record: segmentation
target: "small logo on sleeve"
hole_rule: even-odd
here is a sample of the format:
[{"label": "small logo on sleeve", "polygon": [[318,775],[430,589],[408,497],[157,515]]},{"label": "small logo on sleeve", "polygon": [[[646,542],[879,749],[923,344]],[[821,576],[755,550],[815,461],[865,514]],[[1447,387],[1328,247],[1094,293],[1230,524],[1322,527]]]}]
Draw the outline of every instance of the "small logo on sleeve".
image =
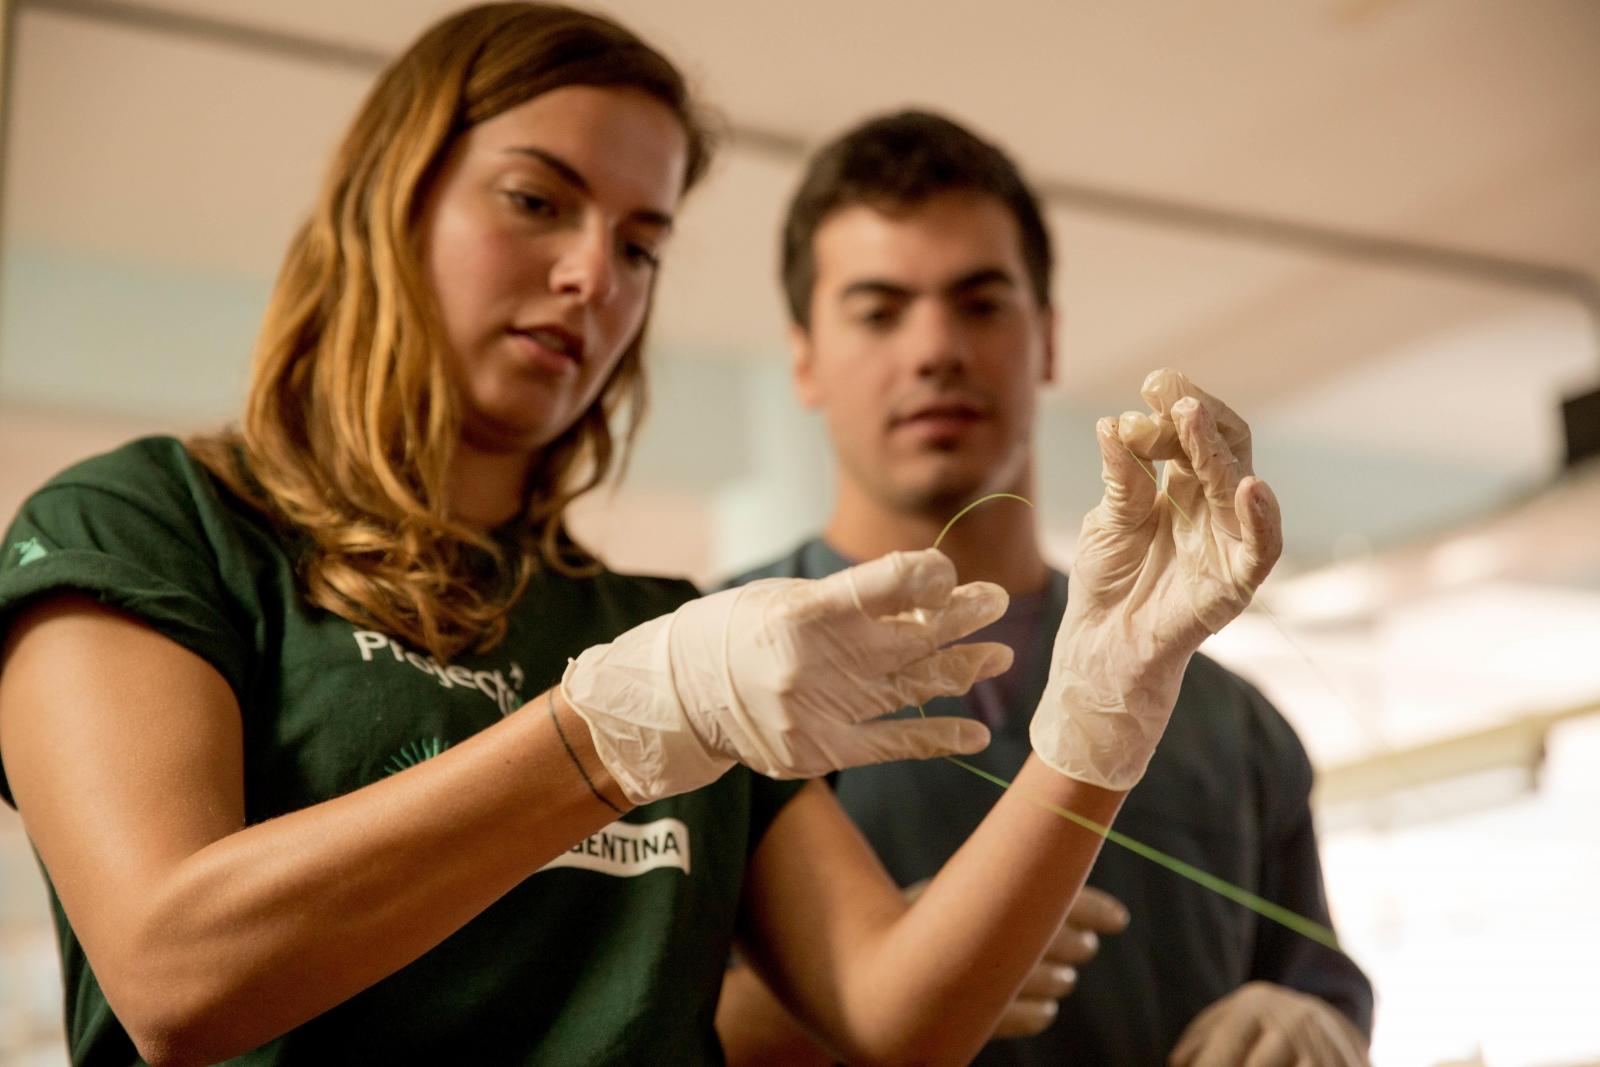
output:
[{"label": "small logo on sleeve", "polygon": [[687,826],[678,818],[666,818],[636,825],[621,820],[592,835],[548,863],[541,869],[578,868],[618,877],[633,877],[658,868],[678,868],[686,874],[690,872],[690,844]]},{"label": "small logo on sleeve", "polygon": [[44,557],[48,554],[48,550],[35,538],[29,538],[25,541],[16,542],[9,546],[8,554],[18,566],[26,565]]}]

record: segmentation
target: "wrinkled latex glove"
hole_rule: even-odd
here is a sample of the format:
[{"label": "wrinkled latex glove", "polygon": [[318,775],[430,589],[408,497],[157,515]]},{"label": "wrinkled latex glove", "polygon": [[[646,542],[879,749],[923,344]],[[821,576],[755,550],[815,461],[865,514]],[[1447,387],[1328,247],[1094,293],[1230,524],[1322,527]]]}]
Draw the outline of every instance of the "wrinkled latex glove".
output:
[{"label": "wrinkled latex glove", "polygon": [[808,778],[863,764],[979,751],[989,742],[988,730],[973,720],[955,717],[869,721],[905,705],[965,692],[975,681],[1002,673],[1011,664],[1011,649],[993,642],[941,647],[1001,617],[1008,603],[1004,589],[989,582],[957,585],[954,566],[942,553],[893,553],[818,580],[776,578],[759,581],[698,599],[586,651],[570,663],[561,681],[562,695],[588,724],[599,757],[631,801],[639,805],[713,782],[736,761],[772,778]]},{"label": "wrinkled latex glove", "polygon": [[1367,1067],[1366,1041],[1352,1022],[1322,999],[1269,982],[1251,982],[1208,1006],[1186,1028],[1168,1061],[1171,1067]]},{"label": "wrinkled latex glove", "polygon": [[[1169,719],[1188,660],[1205,638],[1243,611],[1281,553],[1281,521],[1276,500],[1268,486],[1252,474],[1249,428],[1236,414],[1173,370],[1159,370],[1147,377],[1142,392],[1152,411],[1101,419],[1095,428],[1103,460],[1104,498],[1086,517],[1080,535],[1066,612],[1056,639],[1048,683],[1030,730],[1034,749],[1049,766],[1070,777],[1114,790],[1128,790],[1140,779]],[[1159,492],[1151,477],[1156,459],[1165,459],[1168,497]]]}]

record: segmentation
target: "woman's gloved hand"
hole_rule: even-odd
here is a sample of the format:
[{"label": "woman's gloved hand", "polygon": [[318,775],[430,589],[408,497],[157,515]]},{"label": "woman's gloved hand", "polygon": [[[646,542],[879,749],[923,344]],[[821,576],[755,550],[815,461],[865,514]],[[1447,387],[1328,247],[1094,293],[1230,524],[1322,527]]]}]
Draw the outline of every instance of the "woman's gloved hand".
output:
[{"label": "woman's gloved hand", "polygon": [[[1072,778],[1116,790],[1129,790],[1141,777],[1171,714],[1188,660],[1204,639],[1241,613],[1282,552],[1281,520],[1274,494],[1252,471],[1249,427],[1225,405],[1170,369],[1149,374],[1141,391],[1152,411],[1101,419],[1095,428],[1103,460],[1104,498],[1085,518],[1079,540],[1066,612],[1056,640],[1048,684],[1031,726],[1033,748],[1049,766]],[[1167,495],[1161,494],[1151,477],[1157,459],[1166,459]]]},{"label": "woman's gloved hand", "polygon": [[1001,617],[1008,602],[1003,588],[986,582],[957,586],[954,567],[944,554],[933,551],[894,553],[820,579],[767,579],[707,596],[624,633],[609,644],[590,648],[570,663],[561,682],[562,695],[588,724],[599,757],[633,803],[640,804],[707,785],[737,761],[773,778],[807,778],[862,764],[979,751],[989,742],[988,730],[974,720],[952,717],[869,721],[900,707],[966,691],[977,680],[1004,672],[1013,657],[1008,647],[991,642],[942,647]]}]

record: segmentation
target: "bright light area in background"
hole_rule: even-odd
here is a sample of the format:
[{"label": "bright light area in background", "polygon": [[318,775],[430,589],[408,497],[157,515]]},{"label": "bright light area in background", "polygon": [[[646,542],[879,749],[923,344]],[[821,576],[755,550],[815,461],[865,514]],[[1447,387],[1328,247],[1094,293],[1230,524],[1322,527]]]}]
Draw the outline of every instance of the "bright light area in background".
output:
[{"label": "bright light area in background", "polygon": [[[1591,383],[1595,368],[1594,327],[1581,307],[1571,301],[1529,301],[1520,311],[1462,324],[1452,331],[1436,333],[1294,395],[1253,421],[1259,434],[1290,426],[1295,437],[1344,443],[1411,456],[1433,456],[1457,463],[1472,455],[1487,468],[1541,480],[1559,466],[1562,449],[1560,426],[1554,415],[1562,396]],[[1505,374],[1507,360],[1516,362],[1517,375]]]},{"label": "bright light area in background", "polygon": [[1600,660],[1594,646],[1600,635],[1600,595],[1573,589],[1547,588],[1498,583],[1466,589],[1395,612],[1381,628],[1385,704],[1383,714],[1386,734],[1393,743],[1410,744],[1539,711],[1554,710],[1600,696]]},{"label": "bright light area in background", "polygon": [[1554,727],[1538,794],[1480,813],[1388,832],[1365,830],[1328,835],[1323,841],[1325,875],[1341,941],[1374,980],[1378,997],[1373,1056],[1374,1067],[1427,1067],[1453,1061],[1504,1067],[1552,1067],[1600,1061],[1600,1026],[1596,1014],[1596,965],[1600,950],[1600,909],[1596,909],[1596,886],[1600,886],[1600,848],[1595,847],[1595,816],[1600,810],[1600,717],[1588,717]]},{"label": "bright light area in background", "polygon": [[[1600,952],[1600,847],[1594,846],[1600,802],[1600,715],[1559,723],[1549,734],[1547,758],[1533,795],[1504,789],[1515,772],[1452,782],[1432,798],[1465,813],[1428,822],[1327,832],[1322,841],[1329,895],[1342,941],[1375,983],[1378,1001],[1374,1067],[1427,1067],[1456,1062],[1497,1067],[1555,1067],[1600,1061],[1600,1026],[1595,1013],[1596,965]],[[1593,646],[1600,629],[1600,593],[1502,581],[1459,589],[1320,627],[1291,629],[1292,640],[1265,614],[1249,614],[1207,643],[1206,651],[1257,683],[1295,725],[1319,769],[1600,698],[1600,663]]]},{"label": "bright light area in background", "polygon": [[1475,586],[1411,602],[1382,613],[1316,629],[1290,627],[1288,637],[1274,619],[1253,611],[1207,642],[1204,651],[1255,681],[1274,701],[1298,731],[1318,766],[1356,759],[1386,747],[1410,745],[1600,698],[1600,658],[1594,655],[1595,637],[1600,634],[1600,594],[1578,589],[1505,582]]}]

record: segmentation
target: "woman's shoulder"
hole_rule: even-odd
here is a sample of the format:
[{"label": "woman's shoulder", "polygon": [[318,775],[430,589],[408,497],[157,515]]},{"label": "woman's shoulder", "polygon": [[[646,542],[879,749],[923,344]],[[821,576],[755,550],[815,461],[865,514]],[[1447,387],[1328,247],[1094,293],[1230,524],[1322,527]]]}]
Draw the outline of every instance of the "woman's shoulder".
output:
[{"label": "woman's shoulder", "polygon": [[214,483],[209,473],[178,438],[168,435],[151,435],[132,440],[112,450],[80,460],[61,471],[42,486],[35,494],[67,492],[78,490],[98,491],[154,505],[167,501],[192,496],[197,489],[211,489]]},{"label": "woman's shoulder", "polygon": [[129,614],[209,660],[241,694],[248,674],[249,642],[254,626],[250,613],[263,558],[258,549],[246,546],[231,506],[224,503],[206,468],[174,437],[146,437],[71,465],[32,494],[11,521],[0,557],[0,630],[24,604],[38,597],[66,591],[82,592]]},{"label": "woman's shoulder", "polygon": [[42,531],[58,533],[65,541],[84,540],[97,544],[138,536],[155,544],[171,541],[198,544],[234,543],[242,527],[240,519],[253,524],[260,517],[225,486],[182,440],[168,434],[137,438],[109,451],[76,462],[61,471],[25,499],[12,522],[38,525]]}]

